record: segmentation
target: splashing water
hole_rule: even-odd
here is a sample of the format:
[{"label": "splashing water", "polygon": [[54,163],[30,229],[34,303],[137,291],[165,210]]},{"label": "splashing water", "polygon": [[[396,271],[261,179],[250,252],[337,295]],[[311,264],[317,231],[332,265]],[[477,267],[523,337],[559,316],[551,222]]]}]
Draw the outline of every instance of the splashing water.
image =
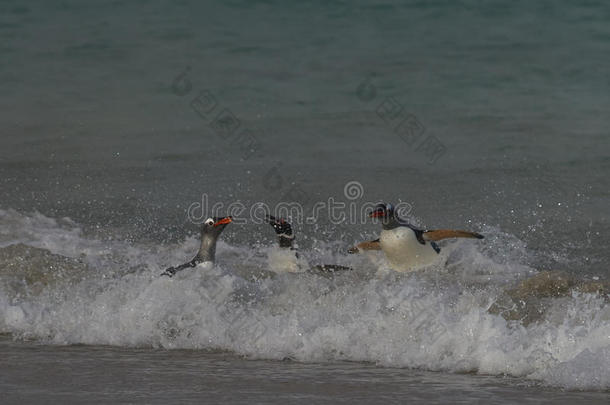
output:
[{"label": "splashing water", "polygon": [[54,344],[101,344],[131,347],[156,347],[230,351],[258,359],[293,359],[304,362],[325,362],[341,360],[373,362],[382,366],[418,368],[428,370],[517,376],[571,389],[609,389],[610,381],[610,311],[605,293],[568,289],[564,294],[540,298],[537,316],[524,322],[526,315],[506,317],[501,308],[518,304],[506,298],[506,291],[537,272],[526,265],[527,253],[519,240],[496,229],[487,229],[486,244],[457,242],[444,246],[442,265],[414,273],[400,274],[389,271],[380,254],[349,256],[334,252],[335,246],[321,244],[319,249],[301,252],[316,261],[350,265],[355,270],[330,276],[309,273],[277,274],[269,271],[269,249],[219,243],[216,267],[206,271],[185,271],[172,278],[158,277],[164,266],[184,261],[196,250],[197,241],[191,238],[177,245],[133,244],[87,238],[73,221],[50,219],[39,214],[25,215],[12,210],[0,210],[0,333],[7,333],[18,339],[35,339]]}]

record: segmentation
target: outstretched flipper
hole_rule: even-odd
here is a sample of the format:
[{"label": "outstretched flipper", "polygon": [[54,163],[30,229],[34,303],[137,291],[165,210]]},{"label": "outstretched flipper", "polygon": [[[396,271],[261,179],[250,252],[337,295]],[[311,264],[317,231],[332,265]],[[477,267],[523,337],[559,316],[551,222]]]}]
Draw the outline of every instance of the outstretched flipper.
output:
[{"label": "outstretched flipper", "polygon": [[170,267],[168,268],[162,273],[159,275],[164,276],[173,277],[177,272],[182,270],[186,268],[191,268],[196,267],[199,262],[196,257],[191,261],[175,267]]},{"label": "outstretched flipper", "polygon": [[338,265],[316,265],[309,271],[313,272],[322,273],[334,273],[340,271],[354,270],[351,267]]},{"label": "outstretched flipper", "polygon": [[[291,224],[283,218],[277,218],[270,215],[266,215],[266,220],[274,229],[279,239],[279,247],[285,249],[289,249],[294,252],[294,257],[299,259],[299,254],[293,245],[295,238],[292,229]],[[352,268],[350,267],[338,265],[325,265],[316,265],[308,269],[309,272],[331,274],[338,271],[352,270]]]},{"label": "outstretched flipper", "polygon": [[374,240],[362,242],[357,245],[354,247],[350,248],[347,252],[351,254],[358,253],[361,251],[368,250],[381,250],[381,247],[379,239]]},{"label": "outstretched flipper", "polygon": [[214,263],[217,240],[225,227],[233,221],[231,216],[226,217],[212,217],[207,219],[201,226],[201,243],[200,248],[196,256],[191,261],[175,267],[169,267],[160,275],[171,277],[183,269],[196,267],[199,263],[208,262]]},{"label": "outstretched flipper", "polygon": [[482,239],[485,237],[479,233],[466,231],[456,230],[431,230],[429,231],[424,231],[422,234],[424,240],[429,241],[437,241],[449,238],[471,238]]}]

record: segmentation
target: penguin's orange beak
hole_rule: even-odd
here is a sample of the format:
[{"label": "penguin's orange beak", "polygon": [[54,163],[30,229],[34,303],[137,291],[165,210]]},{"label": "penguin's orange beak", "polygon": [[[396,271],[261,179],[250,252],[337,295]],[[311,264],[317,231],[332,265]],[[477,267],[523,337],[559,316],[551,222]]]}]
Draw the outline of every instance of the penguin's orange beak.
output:
[{"label": "penguin's orange beak", "polygon": [[229,216],[220,219],[214,223],[214,225],[215,227],[221,225],[228,224],[232,222],[232,218],[233,217]]},{"label": "penguin's orange beak", "polygon": [[379,208],[369,214],[369,217],[373,218],[384,217],[385,217],[386,213],[384,209]]}]

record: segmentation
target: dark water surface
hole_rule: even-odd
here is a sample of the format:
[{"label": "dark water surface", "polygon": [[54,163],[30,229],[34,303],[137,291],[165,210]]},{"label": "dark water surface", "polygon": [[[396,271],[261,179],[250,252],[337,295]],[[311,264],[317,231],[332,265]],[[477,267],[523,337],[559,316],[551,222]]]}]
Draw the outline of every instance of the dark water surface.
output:
[{"label": "dark water surface", "polygon": [[3,339],[0,344],[3,366],[12,371],[2,375],[3,403],[45,402],[86,403],[182,403],[186,402],[211,403],[265,403],[269,404],[300,403],[399,403],[410,402],[443,403],[476,403],[494,404],[515,403],[604,403],[609,397],[604,393],[565,392],[547,389],[534,384],[507,377],[446,374],[412,370],[382,368],[360,363],[306,364],[283,361],[248,360],[226,353],[209,353],[187,350],[140,350],[95,346],[52,347],[36,344],[19,344]]}]

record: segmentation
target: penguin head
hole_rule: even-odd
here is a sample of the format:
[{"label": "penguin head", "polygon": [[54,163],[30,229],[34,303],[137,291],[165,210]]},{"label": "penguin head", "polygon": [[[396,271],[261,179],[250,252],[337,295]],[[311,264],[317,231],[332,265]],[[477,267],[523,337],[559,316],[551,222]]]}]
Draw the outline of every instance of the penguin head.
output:
[{"label": "penguin head", "polygon": [[201,232],[202,236],[205,235],[213,236],[215,239],[219,236],[227,225],[233,221],[231,215],[226,217],[211,217],[205,220],[201,226]]},{"label": "penguin head", "polygon": [[267,214],[266,219],[267,221],[274,229],[279,238],[280,247],[291,247],[294,240],[294,236],[292,230],[291,224],[282,218],[277,218]]},{"label": "penguin head", "polygon": [[395,210],[392,204],[382,202],[377,205],[369,215],[369,217],[374,218],[380,218],[381,222],[384,229],[391,229],[398,226],[398,219],[396,216]]},{"label": "penguin head", "polygon": [[382,203],[384,202],[377,204],[373,210],[369,215],[369,217],[374,218],[388,219],[394,217],[394,208],[392,204],[388,203]]}]

